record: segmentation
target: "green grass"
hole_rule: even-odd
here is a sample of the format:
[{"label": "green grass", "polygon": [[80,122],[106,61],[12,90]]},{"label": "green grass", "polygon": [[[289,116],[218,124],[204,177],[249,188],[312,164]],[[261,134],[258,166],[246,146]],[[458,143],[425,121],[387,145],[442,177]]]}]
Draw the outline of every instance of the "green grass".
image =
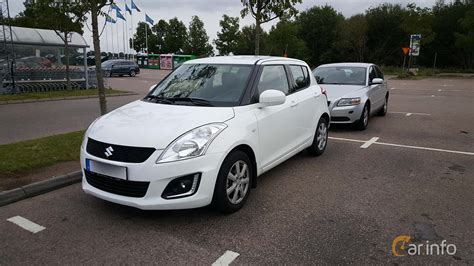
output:
[{"label": "green grass", "polygon": [[49,166],[59,162],[79,160],[80,147],[84,134],[84,130],[75,132],[47,137],[4,145],[0,145],[0,174],[10,174],[34,169]]},{"label": "green grass", "polygon": [[[86,90],[74,90],[66,91],[68,90],[60,91],[38,92],[27,93],[15,94],[8,94],[0,95],[0,101],[28,100],[35,100],[49,98],[60,98],[78,96],[97,96],[97,89],[88,89]],[[125,91],[116,90],[110,89],[106,89],[106,95],[108,95],[120,93],[124,93]]]}]

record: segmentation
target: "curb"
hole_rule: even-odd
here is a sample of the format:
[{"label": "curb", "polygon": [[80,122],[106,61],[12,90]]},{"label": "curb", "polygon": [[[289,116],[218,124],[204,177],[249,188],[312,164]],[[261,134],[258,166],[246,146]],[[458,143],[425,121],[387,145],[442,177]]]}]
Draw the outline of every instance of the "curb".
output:
[{"label": "curb", "polygon": [[8,204],[39,195],[61,188],[67,186],[80,182],[82,177],[82,171],[77,171],[62,176],[56,177],[49,179],[26,185],[21,187],[6,191],[0,192],[0,207]]},{"label": "curb", "polygon": [[[0,101],[0,105],[18,104],[29,103],[45,102],[54,101],[72,100],[87,99],[94,98],[98,98],[98,96],[94,95],[89,95],[87,96],[78,96],[64,97],[50,98],[34,99],[18,100],[4,101]],[[118,93],[114,94],[106,95],[107,98],[111,97],[130,96],[134,95],[138,95],[138,93],[130,92],[128,93]]]}]

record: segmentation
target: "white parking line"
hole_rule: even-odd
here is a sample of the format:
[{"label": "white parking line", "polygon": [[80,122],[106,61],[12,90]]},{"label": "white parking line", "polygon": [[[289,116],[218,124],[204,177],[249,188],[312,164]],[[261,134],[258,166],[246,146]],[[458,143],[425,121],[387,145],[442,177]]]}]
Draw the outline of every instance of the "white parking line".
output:
[{"label": "white parking line", "polygon": [[24,229],[33,233],[37,233],[45,229],[47,229],[46,228],[27,219],[20,216],[15,216],[8,219],[6,220],[13,223]]},{"label": "white parking line", "polygon": [[426,113],[422,113],[406,112],[390,112],[388,113],[401,114],[405,114],[405,116],[417,115],[430,116],[431,114]]},{"label": "white parking line", "polygon": [[228,265],[240,255],[241,254],[231,251],[227,251],[212,264],[213,266]]},{"label": "white parking line", "polygon": [[378,137],[373,137],[362,145],[361,144],[360,148],[364,148],[365,150],[367,148],[374,143],[380,138]]},{"label": "white parking line", "polygon": [[[424,150],[441,152],[457,154],[468,155],[474,156],[474,152],[459,151],[435,148],[427,147],[415,146],[398,144],[390,143],[378,142],[377,141],[370,143],[372,144],[388,146],[398,147],[414,149]],[[372,139],[368,141],[352,139],[333,137],[329,137],[329,139],[339,140],[344,141],[355,142],[362,143],[366,143],[370,142],[373,138]],[[363,145],[362,144],[361,149]]]}]

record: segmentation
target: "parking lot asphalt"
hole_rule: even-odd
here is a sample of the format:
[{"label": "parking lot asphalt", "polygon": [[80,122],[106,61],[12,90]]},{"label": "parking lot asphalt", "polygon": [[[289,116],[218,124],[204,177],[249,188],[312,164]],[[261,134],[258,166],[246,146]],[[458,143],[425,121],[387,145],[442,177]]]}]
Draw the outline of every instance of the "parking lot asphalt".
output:
[{"label": "parking lot asphalt", "polygon": [[[402,263],[474,263],[474,207],[474,104],[474,79],[426,79],[421,81],[390,80],[389,112],[386,117],[372,117],[367,131],[357,131],[349,127],[334,126],[331,130],[327,151],[320,157],[312,157],[302,152],[259,178],[258,187],[252,191],[244,209],[231,215],[222,215],[209,208],[171,211],[143,211],[106,202],[84,194],[78,184],[0,208],[0,264],[76,264],[80,263],[109,264],[209,264],[227,259],[235,264],[286,264],[355,263],[359,264]],[[426,255],[395,257],[391,251],[392,240],[399,235],[412,235],[414,243],[440,243],[443,239],[456,246],[456,255]],[[7,220],[16,216],[21,216],[43,227],[41,231],[33,233]],[[230,260],[228,254],[235,254]]]}]

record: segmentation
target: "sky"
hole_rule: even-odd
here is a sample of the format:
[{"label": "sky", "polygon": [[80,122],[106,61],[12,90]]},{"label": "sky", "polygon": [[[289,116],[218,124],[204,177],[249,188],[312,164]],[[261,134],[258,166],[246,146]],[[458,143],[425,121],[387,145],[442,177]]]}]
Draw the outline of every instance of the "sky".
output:
[{"label": "sky", "polygon": [[[127,35],[131,36],[139,21],[145,21],[145,13],[149,16],[156,22],[160,19],[168,20],[175,17],[182,21],[188,26],[192,16],[197,15],[204,23],[206,31],[209,36],[211,41],[217,38],[217,33],[220,29],[219,22],[224,14],[240,18],[240,26],[249,25],[253,23],[251,15],[243,19],[239,17],[242,5],[240,0],[134,0],[135,4],[141,9],[141,13],[134,10],[132,19],[128,13],[126,15],[127,20],[126,25],[119,19],[117,24],[107,24],[107,25],[101,37],[101,51],[123,51],[124,42],[123,35],[127,40]],[[315,5],[330,5],[346,17],[361,13],[370,8],[386,2],[391,3],[398,3],[404,6],[410,3],[414,3],[422,7],[432,7],[436,0],[399,0],[395,1],[385,0],[334,0],[330,1],[318,0],[303,0],[303,2],[295,7],[299,10],[303,11]],[[14,16],[24,9],[23,0],[9,0],[10,5],[11,15]],[[84,27],[84,37],[87,43],[92,47],[92,34],[90,30],[90,19],[89,22],[89,27]],[[115,0],[119,7],[124,11],[125,1],[130,6],[130,0]],[[278,20],[261,25],[267,32]],[[102,26],[105,23],[103,17],[100,21]],[[111,16],[115,19],[115,13]]]}]

